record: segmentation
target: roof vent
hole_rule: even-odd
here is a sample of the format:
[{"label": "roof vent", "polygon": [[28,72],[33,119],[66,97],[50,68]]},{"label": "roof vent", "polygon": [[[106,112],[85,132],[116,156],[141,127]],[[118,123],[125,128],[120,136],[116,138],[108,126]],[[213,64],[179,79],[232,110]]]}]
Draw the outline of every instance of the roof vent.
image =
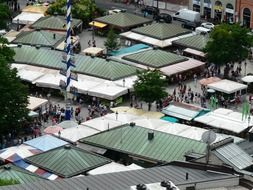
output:
[{"label": "roof vent", "polygon": [[153,46],[153,50],[158,50],[158,47],[157,46]]},{"label": "roof vent", "polygon": [[96,56],[92,55],[91,54],[91,58],[94,58]]},{"label": "roof vent", "polygon": [[147,186],[144,184],[138,184],[137,186],[136,184],[136,189],[139,190],[147,190]]},{"label": "roof vent", "polygon": [[21,46],[22,48],[22,44],[20,43],[16,46],[20,48]]},{"label": "roof vent", "polygon": [[108,58],[106,58],[106,61],[109,62],[111,60]]},{"label": "roof vent", "polygon": [[71,146],[68,144],[64,146],[64,149],[71,149]]},{"label": "roof vent", "polygon": [[163,187],[166,187],[168,189],[172,188],[172,185],[170,181],[162,181],[160,185]]},{"label": "roof vent", "polygon": [[36,49],[40,49],[41,45],[36,45],[36,47],[35,45]]},{"label": "roof vent", "polygon": [[134,127],[136,124],[133,122],[132,121],[129,125],[132,127]]},{"label": "roof vent", "polygon": [[10,165],[6,165],[5,164],[4,169],[9,170],[11,169]]},{"label": "roof vent", "polygon": [[225,139],[217,142],[211,145],[210,148],[212,150],[216,149],[217,148],[221,147],[227,144],[235,142],[233,141],[235,140],[231,137],[229,137]]},{"label": "roof vent", "polygon": [[153,140],[154,136],[154,131],[149,131],[148,134],[148,140]]},{"label": "roof vent", "polygon": [[187,171],[186,173],[186,180],[190,179],[189,178],[189,175]]},{"label": "roof vent", "polygon": [[56,34],[54,32],[53,37],[53,39],[56,39]]}]

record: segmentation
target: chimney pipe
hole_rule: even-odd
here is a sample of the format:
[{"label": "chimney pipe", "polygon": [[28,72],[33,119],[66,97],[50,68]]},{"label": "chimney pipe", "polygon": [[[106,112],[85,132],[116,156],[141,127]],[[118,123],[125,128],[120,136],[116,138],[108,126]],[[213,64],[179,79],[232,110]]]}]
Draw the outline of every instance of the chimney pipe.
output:
[{"label": "chimney pipe", "polygon": [[54,32],[53,37],[53,39],[56,39],[56,34]]},{"label": "chimney pipe", "polygon": [[186,178],[185,176],[186,180],[188,180],[189,176],[188,172],[186,172]]},{"label": "chimney pipe", "polygon": [[149,141],[153,140],[154,136],[154,131],[149,131],[148,134],[148,140],[151,140]]}]

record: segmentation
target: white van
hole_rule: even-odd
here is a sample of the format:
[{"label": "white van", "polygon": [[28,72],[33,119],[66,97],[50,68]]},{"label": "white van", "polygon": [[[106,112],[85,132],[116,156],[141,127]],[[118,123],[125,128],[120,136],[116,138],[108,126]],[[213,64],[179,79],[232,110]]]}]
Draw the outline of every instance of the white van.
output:
[{"label": "white van", "polygon": [[184,21],[188,21],[197,23],[200,22],[200,14],[201,13],[190,10],[186,9],[182,9],[180,10],[173,15],[173,19],[176,20]]},{"label": "white van", "polygon": [[197,27],[195,30],[196,33],[198,34],[202,34],[206,35],[206,34],[210,33],[211,29],[209,29],[202,27]]}]

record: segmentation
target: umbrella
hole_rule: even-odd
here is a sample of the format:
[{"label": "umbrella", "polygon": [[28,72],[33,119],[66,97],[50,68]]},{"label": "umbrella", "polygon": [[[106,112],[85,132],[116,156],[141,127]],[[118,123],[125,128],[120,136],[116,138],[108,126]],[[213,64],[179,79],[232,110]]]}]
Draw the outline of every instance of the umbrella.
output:
[{"label": "umbrella", "polygon": [[158,119],[159,119],[164,116],[164,114],[160,112],[154,112],[150,111],[152,112],[146,112],[143,114],[141,116],[149,118]]},{"label": "umbrella", "polygon": [[64,129],[78,126],[79,125],[75,122],[71,120],[68,120],[64,121],[58,124],[58,126],[62,127]]},{"label": "umbrella", "polygon": [[111,108],[111,111],[120,113],[125,112],[126,112],[131,108],[127,106],[119,106],[121,107],[117,107]]},{"label": "umbrella", "polygon": [[63,130],[63,128],[57,125],[55,126],[50,126],[44,129],[44,133],[49,134],[51,134],[58,133],[58,132]]},{"label": "umbrella", "polygon": [[15,146],[7,148],[2,150],[0,154],[0,159],[1,159],[6,162],[14,162],[25,158],[33,155],[36,154],[40,153],[41,151],[37,149],[27,145],[18,145],[20,146]]},{"label": "umbrella", "polygon": [[215,90],[213,89],[207,89],[207,92],[211,93],[215,93]]},{"label": "umbrella", "polygon": [[249,76],[246,76],[240,79],[243,80],[241,81],[248,83],[252,83],[253,81],[253,76],[251,75],[247,75]]}]

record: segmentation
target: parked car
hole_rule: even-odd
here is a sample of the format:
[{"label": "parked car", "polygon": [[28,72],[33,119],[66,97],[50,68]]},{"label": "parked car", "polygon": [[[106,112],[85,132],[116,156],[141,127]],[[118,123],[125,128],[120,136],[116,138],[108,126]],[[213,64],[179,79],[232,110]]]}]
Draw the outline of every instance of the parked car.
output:
[{"label": "parked car", "polygon": [[159,9],[156,7],[149,6],[145,6],[145,7],[141,9],[142,14],[143,13],[146,12],[151,15],[158,15],[159,13]]},{"label": "parked car", "polygon": [[164,13],[160,13],[160,14],[156,16],[155,20],[161,22],[171,23],[172,21],[172,16],[168,14]]},{"label": "parked car", "polygon": [[205,28],[201,26],[199,28],[198,26],[195,30],[196,33],[199,34],[205,35],[209,33],[210,33],[211,29]]},{"label": "parked car", "polygon": [[191,30],[195,30],[195,27],[196,29],[199,25],[200,27],[200,23],[195,22],[191,22],[187,21],[181,24],[183,25],[180,25],[184,28],[191,29]]},{"label": "parked car", "polygon": [[108,13],[109,15],[116,14],[122,12],[126,12],[126,9],[111,9],[113,10],[109,10]]},{"label": "parked car", "polygon": [[173,15],[173,19],[176,20],[182,21],[197,22],[197,23],[200,22],[200,14],[201,13],[190,10],[186,9],[182,9],[178,11]]},{"label": "parked car", "polygon": [[201,24],[201,28],[202,27],[209,29],[212,29],[216,26],[212,23],[208,22],[205,22]]}]

